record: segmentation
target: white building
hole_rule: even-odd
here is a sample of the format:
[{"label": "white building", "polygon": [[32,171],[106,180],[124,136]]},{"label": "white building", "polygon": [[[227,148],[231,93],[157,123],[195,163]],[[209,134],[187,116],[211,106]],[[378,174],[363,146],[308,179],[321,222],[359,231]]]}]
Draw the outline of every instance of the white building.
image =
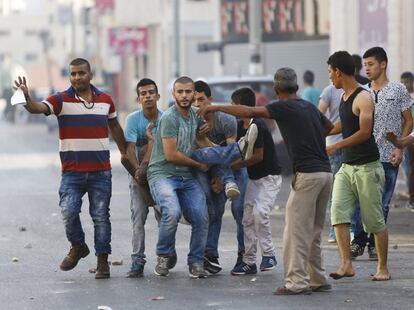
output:
[{"label": "white building", "polygon": [[369,48],[375,46],[383,46],[387,52],[389,61],[388,70],[389,77],[394,80],[399,80],[400,74],[405,71],[414,71],[414,59],[413,55],[414,47],[414,1],[396,0],[331,0],[331,8],[330,51],[346,50],[352,53],[357,53],[361,55]]}]

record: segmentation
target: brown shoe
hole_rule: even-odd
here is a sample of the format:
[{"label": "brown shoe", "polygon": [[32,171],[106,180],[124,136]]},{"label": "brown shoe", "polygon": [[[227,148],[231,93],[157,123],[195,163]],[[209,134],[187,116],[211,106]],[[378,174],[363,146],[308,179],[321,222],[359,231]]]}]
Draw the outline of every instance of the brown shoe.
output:
[{"label": "brown shoe", "polygon": [[83,244],[77,245],[72,245],[69,252],[60,265],[60,269],[64,271],[67,271],[73,269],[81,258],[85,258],[90,252],[88,247],[84,242]]},{"label": "brown shoe", "polygon": [[105,279],[110,278],[110,268],[108,262],[108,254],[101,254],[97,256],[97,267],[95,275],[95,279]]}]

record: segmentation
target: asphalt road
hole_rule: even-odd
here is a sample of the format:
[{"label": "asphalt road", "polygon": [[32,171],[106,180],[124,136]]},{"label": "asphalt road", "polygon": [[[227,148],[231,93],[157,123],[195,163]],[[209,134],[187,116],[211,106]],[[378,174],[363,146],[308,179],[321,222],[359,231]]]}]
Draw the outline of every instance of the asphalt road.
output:
[{"label": "asphalt road", "polygon": [[[284,222],[284,208],[289,188],[289,178],[285,178],[283,188],[279,195],[278,206],[272,214],[273,234],[279,264],[276,270],[251,276],[234,277],[229,274],[236,258],[235,224],[228,209],[225,214],[220,243],[220,261],[225,269],[220,274],[204,279],[193,280],[188,277],[186,262],[190,231],[188,226],[179,224],[177,239],[178,263],[167,278],[159,278],[152,273],[156,262],[155,245],[157,237],[157,225],[151,210],[147,224],[147,263],[144,277],[139,279],[126,279],[125,275],[129,268],[131,245],[129,198],[127,175],[119,164],[119,157],[115,149],[112,154],[113,168],[113,195],[111,207],[113,233],[112,238],[113,256],[123,259],[123,265],[111,267],[111,280],[97,280],[87,271],[97,263],[93,254],[82,260],[73,271],[61,272],[58,267],[68,248],[60,215],[57,192],[60,178],[57,132],[48,133],[44,124],[14,125],[0,121],[0,309],[97,309],[101,304],[114,310],[123,309],[330,309],[414,309],[414,242],[413,238],[414,214],[401,207],[391,209],[389,226],[390,234],[389,265],[393,280],[386,282],[372,282],[369,275],[375,272],[375,264],[367,259],[367,254],[355,262],[357,277],[335,281],[332,293],[315,293],[309,296],[296,296],[282,297],[271,295],[274,288],[283,284],[283,277],[281,241]],[[335,270],[339,261],[336,246],[324,243],[324,258],[328,272]],[[88,205],[85,199],[82,218],[88,245],[93,248],[93,227],[87,210]]]}]

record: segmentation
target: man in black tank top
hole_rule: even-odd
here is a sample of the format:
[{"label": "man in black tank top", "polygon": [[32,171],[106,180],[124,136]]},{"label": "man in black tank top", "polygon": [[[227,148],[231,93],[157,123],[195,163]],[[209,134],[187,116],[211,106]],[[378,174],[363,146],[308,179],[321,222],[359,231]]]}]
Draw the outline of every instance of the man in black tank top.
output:
[{"label": "man in black tank top", "polygon": [[374,234],[378,256],[377,273],[373,276],[372,280],[380,281],[389,280],[390,276],[387,266],[388,232],[386,227],[382,210],[382,194],[384,183],[384,171],[379,160],[379,152],[373,136],[374,103],[370,94],[358,85],[354,77],[354,63],[351,55],[343,50],[330,56],[328,60],[328,70],[330,79],[336,88],[342,88],[344,92],[340,107],[340,120],[329,134],[337,134],[342,132],[343,139],[327,148],[328,155],[332,154],[339,149],[343,149],[343,165],[335,176],[332,197],[331,219],[335,229],[336,238],[341,258],[341,265],[337,271],[329,275],[336,280],[345,277],[352,277],[355,273],[351,260],[349,226],[357,201],[359,201],[363,223],[366,231]]}]

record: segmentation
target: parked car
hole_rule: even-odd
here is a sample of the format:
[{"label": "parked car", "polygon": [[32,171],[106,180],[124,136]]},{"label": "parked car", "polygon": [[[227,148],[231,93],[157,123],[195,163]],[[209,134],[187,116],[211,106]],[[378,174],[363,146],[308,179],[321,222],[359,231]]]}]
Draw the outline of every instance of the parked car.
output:
[{"label": "parked car", "polygon": [[[256,105],[263,106],[277,99],[273,87],[274,85],[272,76],[253,76],[236,77],[229,76],[217,78],[204,79],[209,85],[212,92],[213,104],[231,104],[231,94],[236,90],[243,87],[250,87],[256,94]],[[272,135],[275,144],[276,150],[282,169],[282,174],[287,175],[292,173],[292,164],[289,158],[285,144],[275,121],[270,119],[264,119]]]}]

